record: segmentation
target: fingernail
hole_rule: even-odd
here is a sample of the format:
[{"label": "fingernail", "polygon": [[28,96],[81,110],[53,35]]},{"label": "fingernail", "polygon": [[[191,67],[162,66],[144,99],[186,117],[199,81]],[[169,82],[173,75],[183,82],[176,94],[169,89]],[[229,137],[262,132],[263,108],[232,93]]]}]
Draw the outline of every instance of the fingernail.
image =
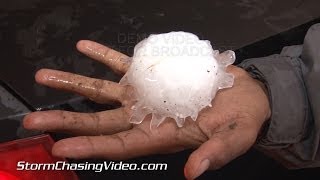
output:
[{"label": "fingernail", "polygon": [[37,115],[40,113],[36,112],[34,113],[28,114],[25,118],[23,123],[24,127],[24,128],[29,129],[33,129],[37,128],[37,126],[41,123],[41,119],[42,120],[40,115]]},{"label": "fingernail", "polygon": [[206,159],[202,161],[199,166],[197,170],[193,176],[192,179],[194,179],[198,177],[202,174],[208,169],[210,165],[210,161],[207,159]]}]

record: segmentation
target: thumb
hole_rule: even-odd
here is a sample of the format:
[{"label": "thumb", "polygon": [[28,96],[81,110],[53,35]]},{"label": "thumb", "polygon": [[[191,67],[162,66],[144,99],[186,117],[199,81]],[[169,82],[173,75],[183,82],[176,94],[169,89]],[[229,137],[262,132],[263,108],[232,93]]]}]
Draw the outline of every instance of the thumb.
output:
[{"label": "thumb", "polygon": [[220,168],[238,156],[245,153],[254,143],[257,135],[256,130],[251,128],[240,129],[238,127],[237,131],[226,131],[218,133],[213,137],[204,143],[196,150],[190,155],[188,160],[185,166],[184,172],[187,179],[195,179],[207,170],[210,169],[214,170]]},{"label": "thumb", "polygon": [[185,166],[184,173],[186,178],[189,179],[194,179],[201,175],[203,173],[210,168],[211,169],[217,169],[221,167],[227,163],[229,158],[228,155],[228,150],[225,143],[219,138],[213,138],[203,144],[189,156],[189,158]]}]

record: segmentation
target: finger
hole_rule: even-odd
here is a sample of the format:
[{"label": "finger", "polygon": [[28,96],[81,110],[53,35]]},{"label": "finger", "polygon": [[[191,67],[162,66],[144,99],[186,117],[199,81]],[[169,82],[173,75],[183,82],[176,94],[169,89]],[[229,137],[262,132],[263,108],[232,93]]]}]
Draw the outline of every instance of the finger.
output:
[{"label": "finger", "polygon": [[203,144],[196,150],[191,154],[185,166],[185,175],[187,179],[195,179],[207,170],[210,169],[214,170],[220,168],[238,156],[244,153],[251,147],[254,142],[256,136],[253,131],[249,129],[239,128],[235,131],[232,129],[237,128],[236,124],[232,124],[231,129],[218,132],[209,140]]},{"label": "finger", "polygon": [[[118,133],[113,135],[103,136],[87,136],[77,137],[66,139],[61,140],[54,144],[52,153],[56,156],[60,157],[75,158],[89,158],[96,157],[109,159],[116,160],[121,160],[140,156],[158,153],[164,149],[168,149],[171,142],[172,137],[165,140],[164,139],[160,140],[155,138],[146,131],[142,129],[138,128],[133,129],[128,131]],[[166,135],[161,136],[166,138]]]},{"label": "finger", "polygon": [[55,110],[51,111],[35,112],[30,114],[25,117],[23,123],[25,128],[34,130],[51,131],[57,131],[69,133],[73,134],[90,135],[113,134],[122,131],[126,130],[131,129],[132,125],[128,122],[128,115],[125,113],[123,108],[118,108],[120,109],[111,110],[95,113],[78,113],[65,111]]},{"label": "finger", "polygon": [[77,49],[84,54],[108,66],[116,72],[122,74],[124,74],[127,70],[129,66],[129,57],[119,52],[107,47],[95,42],[87,40],[82,40],[77,43]]},{"label": "finger", "polygon": [[225,152],[223,152],[224,148],[223,142],[222,142],[218,140],[209,140],[202,145],[195,151],[191,154],[185,166],[185,168],[184,172],[187,179],[194,179],[201,175],[202,174],[207,170],[208,170],[211,164],[211,162],[215,161],[216,165],[220,165],[223,161],[223,157]]},{"label": "finger", "polygon": [[105,103],[111,101],[121,101],[121,97],[125,92],[125,87],[120,85],[117,83],[105,80],[96,79],[74,74],[71,73],[54,70],[45,69],[41,69],[36,73],[35,78],[38,83],[54,88],[73,92],[84,96],[96,102],[101,103]]}]

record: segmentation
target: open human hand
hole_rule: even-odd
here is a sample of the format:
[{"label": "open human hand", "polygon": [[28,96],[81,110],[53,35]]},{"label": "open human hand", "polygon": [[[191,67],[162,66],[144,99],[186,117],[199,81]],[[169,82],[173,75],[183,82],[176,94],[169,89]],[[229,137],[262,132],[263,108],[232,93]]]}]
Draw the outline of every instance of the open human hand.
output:
[{"label": "open human hand", "polygon": [[[185,166],[185,176],[189,179],[194,179],[208,169],[217,169],[246,152],[254,143],[263,124],[270,116],[270,111],[268,99],[263,84],[249,76],[245,71],[240,68],[230,65],[227,70],[235,76],[234,86],[232,88],[220,90],[215,97],[211,107],[206,108],[200,112],[196,122],[188,118],[182,128],[177,127],[175,121],[168,119],[158,127],[150,130],[150,123],[151,117],[147,117],[141,124],[135,125],[129,122],[131,111],[130,98],[132,91],[129,86],[123,86],[117,83],[105,80],[95,79],[61,71],[45,69],[39,70],[35,77],[38,83],[54,88],[73,92],[85,96],[98,103],[107,103],[115,101],[121,102],[122,106],[117,109],[94,113],[80,113],[56,110],[31,113],[24,118],[24,127],[28,129],[47,131],[67,132],[76,136],[55,142],[52,152],[55,156],[71,158],[87,158],[96,157],[117,160],[121,160],[145,155],[175,152],[191,148],[196,150],[190,156]],[[128,56],[92,41],[83,40],[78,42],[77,49],[88,56],[110,67],[117,73],[124,74],[130,65],[130,60]],[[218,60],[225,58],[226,54],[222,53],[218,56]]]}]

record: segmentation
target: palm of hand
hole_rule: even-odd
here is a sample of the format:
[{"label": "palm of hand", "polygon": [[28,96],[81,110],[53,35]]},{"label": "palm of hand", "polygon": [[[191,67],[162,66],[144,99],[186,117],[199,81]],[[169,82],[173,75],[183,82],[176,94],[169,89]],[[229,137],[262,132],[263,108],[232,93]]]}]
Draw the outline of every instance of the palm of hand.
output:
[{"label": "palm of hand", "polygon": [[[53,146],[53,154],[57,156],[76,158],[102,157],[109,159],[123,159],[152,154],[175,152],[190,148],[197,148],[190,156],[185,168],[186,177],[193,178],[201,174],[208,168],[217,169],[248,150],[254,143],[261,126],[270,114],[268,100],[261,83],[253,79],[243,70],[232,65],[227,70],[235,75],[235,82],[232,88],[219,91],[214,99],[212,108],[207,108],[200,112],[197,121],[187,120],[183,128],[178,128],[173,120],[168,119],[157,128],[150,130],[150,117],[147,117],[140,125],[133,125],[129,123],[130,111],[130,88],[109,81],[90,78],[64,72],[52,70],[40,70],[36,75],[36,81],[41,84],[55,88],[74,92],[85,96],[99,103],[106,103],[112,101],[120,101],[123,106],[117,109],[94,113],[78,113],[62,111],[49,111],[32,113],[25,117],[24,124],[25,128],[49,131],[62,131],[81,136],[60,140]],[[92,58],[109,66],[116,72],[123,74],[129,68],[128,57],[118,52],[91,41],[80,41],[77,45],[78,50]],[[218,58],[224,58],[223,52]]]}]

